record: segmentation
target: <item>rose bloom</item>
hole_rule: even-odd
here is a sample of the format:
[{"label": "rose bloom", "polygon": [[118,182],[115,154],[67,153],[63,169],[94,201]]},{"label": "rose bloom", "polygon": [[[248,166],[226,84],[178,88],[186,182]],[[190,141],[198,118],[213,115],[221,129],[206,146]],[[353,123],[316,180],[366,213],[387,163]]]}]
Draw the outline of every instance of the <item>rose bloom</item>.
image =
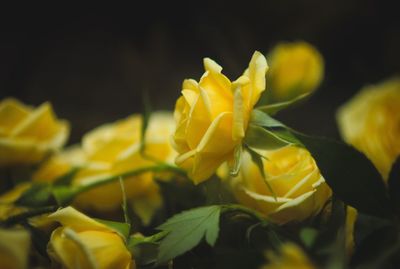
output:
[{"label": "rose bloom", "polygon": [[0,101],[0,166],[37,163],[43,159],[46,155],[61,148],[67,140],[69,133],[69,126],[67,122],[57,119],[49,103],[45,103],[37,108],[33,108],[25,105],[12,98],[8,98]]},{"label": "rose bloom", "polygon": [[280,43],[270,53],[268,58],[270,65],[270,71],[268,72],[269,84],[269,92],[274,102],[288,101],[302,94],[314,92],[322,81],[324,72],[324,63],[323,58],[316,48],[310,44],[305,42],[294,42],[292,43]]},{"label": "rose bloom", "polygon": [[57,211],[48,217],[50,220],[59,222],[62,226],[53,231],[50,240],[48,248],[48,252],[52,260],[66,268],[71,269],[76,268],[123,269],[135,268],[135,263],[132,259],[131,253],[128,250],[122,237],[117,232],[93,219],[90,218],[71,207],[68,207]]},{"label": "rose bloom", "polygon": [[28,268],[29,257],[30,243],[30,236],[29,232],[23,229],[0,229],[0,268],[5,269],[23,269]]},{"label": "rose bloom", "polygon": [[268,263],[262,266],[260,269],[317,269],[315,267],[302,249],[296,245],[292,243],[285,243],[279,248],[279,255],[272,251],[268,251],[266,254],[266,258],[268,259]]},{"label": "rose bloom", "polygon": [[[169,163],[173,163],[176,154],[169,142],[175,125],[172,114],[165,112],[158,112],[151,115],[145,137],[145,154],[153,159],[144,158],[140,151],[141,143],[141,137],[142,119],[141,115],[134,115],[116,122],[98,127],[84,136],[81,146],[74,147],[56,155],[41,166],[33,176],[34,182],[51,182],[70,171],[74,167],[80,168],[73,177],[72,184],[76,186],[82,186],[110,177],[115,176],[141,168],[155,165],[155,160]],[[154,180],[154,173],[147,172],[138,175],[125,178],[124,183],[126,195],[133,208],[145,224],[149,222],[155,211],[161,207],[162,203],[159,187]],[[122,201],[122,193],[119,181],[102,185],[78,195],[73,204],[82,210],[92,210],[105,213],[120,209]],[[156,175],[162,177],[166,175]]]},{"label": "rose bloom", "polygon": [[[233,192],[239,203],[259,211],[264,214],[272,221],[279,224],[303,220],[319,213],[325,204],[331,196],[331,191],[320,172],[314,160],[308,151],[303,148],[292,146],[288,146],[277,150],[267,151],[257,151],[264,156],[263,163],[265,175],[265,180],[260,172],[259,167],[252,161],[249,153],[245,152],[242,157],[242,165],[238,177],[231,178],[230,182]],[[267,184],[268,183],[274,192],[272,194]]]},{"label": "rose bloom", "polygon": [[0,195],[0,221],[3,221],[12,216],[23,212],[27,209],[24,208],[19,206],[17,206],[14,204],[25,191],[28,190],[31,185],[30,183],[21,183],[17,185],[12,189]]},{"label": "rose bloom", "polygon": [[370,159],[386,181],[390,172],[392,165],[400,153],[400,78],[396,78],[377,85],[368,86],[363,89],[355,96],[338,110],[337,117],[338,125],[342,136],[344,140],[362,152]]},{"label": "rose bloom", "polygon": [[177,100],[174,113],[177,124],[177,128],[173,137],[174,145],[179,154],[176,160],[177,164],[188,171],[188,175],[195,183],[199,183],[209,178],[224,161],[232,162],[235,147],[241,143],[246,131],[251,111],[265,88],[265,75],[268,68],[265,57],[260,53],[256,51],[253,55],[248,68],[243,75],[233,82],[221,73],[222,67],[208,57],[204,59],[205,72],[199,82],[189,78],[183,82],[182,96]]}]

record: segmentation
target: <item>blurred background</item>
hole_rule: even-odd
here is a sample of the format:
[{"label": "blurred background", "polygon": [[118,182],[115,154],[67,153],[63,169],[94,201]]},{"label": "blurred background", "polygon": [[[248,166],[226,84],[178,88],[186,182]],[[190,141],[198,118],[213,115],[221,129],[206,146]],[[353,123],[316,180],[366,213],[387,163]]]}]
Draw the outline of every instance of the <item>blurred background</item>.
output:
[{"label": "blurred background", "polygon": [[364,85],[379,82],[400,72],[400,17],[394,1],[348,0],[327,1],[313,0],[295,1],[291,0],[265,1],[246,1],[242,3],[212,1],[184,2],[180,4],[160,3],[153,1],[135,3],[131,6],[77,7],[68,6],[58,7],[27,7],[10,10],[3,8],[1,12],[0,73],[0,98],[13,96],[31,105],[38,105],[48,100],[52,103],[58,116],[71,122],[72,130],[70,143],[79,142],[82,135],[96,126],[142,111],[142,92],[148,91],[154,109],[173,110],[175,100],[180,94],[182,79],[187,78],[199,79],[203,72],[202,57],[211,57],[224,67],[224,73],[233,79],[240,75],[247,65],[254,49],[266,53],[279,42],[304,40],[316,46],[325,58],[325,78],[323,84],[309,101],[297,107],[281,113],[278,117],[290,126],[307,133],[338,137],[334,116],[337,108],[352,96]]}]

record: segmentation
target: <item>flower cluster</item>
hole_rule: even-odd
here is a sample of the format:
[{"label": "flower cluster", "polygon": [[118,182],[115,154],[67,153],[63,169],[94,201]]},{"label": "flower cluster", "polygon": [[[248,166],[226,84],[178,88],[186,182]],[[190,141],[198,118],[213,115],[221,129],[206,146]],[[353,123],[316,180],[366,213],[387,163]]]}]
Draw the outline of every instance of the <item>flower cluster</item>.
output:
[{"label": "flower cluster", "polygon": [[[187,79],[183,82],[181,96],[177,99],[174,112],[154,112],[144,115],[136,114],[98,127],[82,136],[80,143],[64,147],[68,137],[69,123],[58,119],[48,102],[35,109],[11,98],[0,101],[0,268],[167,268],[280,268],[361,268],[368,262],[383,268],[396,268],[399,253],[398,219],[400,215],[398,178],[400,169],[400,80],[395,78],[375,86],[368,86],[338,110],[337,121],[345,143],[302,134],[274,118],[275,114],[312,94],[323,81],[324,61],[318,50],[306,42],[280,43],[266,57],[256,50],[241,76],[232,81],[222,73],[222,67],[208,57],[204,59],[205,72],[199,80]],[[384,226],[384,237],[377,240]],[[376,253],[368,260],[364,254]],[[370,247],[376,239],[378,247]],[[373,219],[374,225],[364,225]]]}]

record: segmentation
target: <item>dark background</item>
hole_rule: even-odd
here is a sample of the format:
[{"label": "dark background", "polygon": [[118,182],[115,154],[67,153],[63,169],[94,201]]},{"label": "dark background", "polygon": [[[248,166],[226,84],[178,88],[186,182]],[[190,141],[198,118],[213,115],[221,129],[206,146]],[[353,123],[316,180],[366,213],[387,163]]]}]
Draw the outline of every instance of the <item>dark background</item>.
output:
[{"label": "dark background", "polygon": [[235,78],[244,70],[254,50],[266,52],[280,41],[306,40],[316,46],[325,57],[325,80],[319,90],[307,103],[282,113],[279,118],[292,127],[310,133],[337,137],[334,115],[338,106],[347,100],[365,84],[376,83],[400,72],[400,48],[399,11],[394,2],[382,1],[341,0],[333,1],[311,0],[306,1],[280,0],[276,1],[244,1],[240,2],[190,1],[178,3],[132,2],[133,6],[75,7],[68,6],[58,7],[21,7],[1,10],[0,77],[0,97],[13,96],[29,104],[38,105],[46,100],[51,101],[59,117],[68,119],[73,127],[70,142],[78,142],[84,133],[101,124],[118,119],[142,110],[142,91],[149,91],[154,108],[172,110],[184,78],[199,78],[203,72],[202,58],[208,56],[220,63],[229,77]]}]

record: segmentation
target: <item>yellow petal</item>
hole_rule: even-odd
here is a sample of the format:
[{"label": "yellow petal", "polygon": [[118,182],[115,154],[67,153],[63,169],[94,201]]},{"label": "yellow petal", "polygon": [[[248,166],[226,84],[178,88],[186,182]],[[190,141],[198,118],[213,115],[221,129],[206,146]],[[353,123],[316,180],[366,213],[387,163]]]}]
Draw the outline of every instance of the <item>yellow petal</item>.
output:
[{"label": "yellow petal", "polygon": [[135,213],[139,216],[141,220],[144,225],[149,225],[153,217],[157,210],[161,208],[162,204],[162,199],[158,185],[154,182],[150,188],[147,191],[141,195],[129,200]]},{"label": "yellow petal", "polygon": [[9,269],[23,269],[28,268],[29,255],[30,245],[30,235],[28,231],[22,230],[0,229],[0,268]]},{"label": "yellow petal", "polygon": [[32,109],[24,105],[18,101],[12,98],[8,98],[0,102],[0,137],[10,135],[15,127],[28,116]]},{"label": "yellow petal", "polygon": [[266,59],[262,53],[255,51],[250,61],[248,69],[245,71],[244,75],[248,77],[251,82],[249,86],[244,93],[245,93],[244,97],[249,107],[253,107],[257,102],[260,97],[261,93],[265,90],[266,86],[265,82],[266,78],[265,77],[268,70],[268,65]]},{"label": "yellow petal", "polygon": [[65,208],[58,210],[48,216],[49,219],[55,221],[60,222],[63,226],[67,226],[78,232],[88,230],[106,231],[110,232],[114,231],[108,227],[100,223],[80,212],[70,206]]}]

